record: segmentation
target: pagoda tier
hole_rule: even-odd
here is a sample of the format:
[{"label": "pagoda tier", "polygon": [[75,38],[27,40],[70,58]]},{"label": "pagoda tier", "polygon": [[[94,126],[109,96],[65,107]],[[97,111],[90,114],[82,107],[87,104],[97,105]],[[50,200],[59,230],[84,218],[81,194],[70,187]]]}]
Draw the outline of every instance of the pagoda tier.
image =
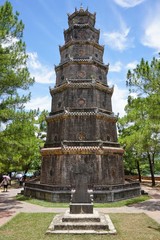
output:
[{"label": "pagoda tier", "polygon": [[77,24],[84,25],[82,24],[86,24],[92,27],[96,26],[95,25],[96,13],[93,14],[88,11],[88,9],[84,10],[83,8],[80,8],[80,10],[77,10],[75,7],[75,12],[71,14],[68,14],[68,23],[69,27],[71,27]]},{"label": "pagoda tier", "polygon": [[[92,56],[92,60],[102,63],[103,61],[103,59],[104,47],[92,41],[81,41],[73,40],[63,46],[61,46],[59,47],[61,58],[61,63],[65,63],[67,61],[77,59],[90,59],[90,56]],[[72,53],[72,56],[69,54]]]},{"label": "pagoda tier", "polygon": [[72,59],[74,60],[70,60],[67,62],[58,66],[55,68],[56,72],[56,86],[58,86],[69,80],[79,80],[81,79],[84,83],[85,79],[87,83],[90,80],[96,80],[102,83],[103,84],[107,84],[106,79],[106,75],[108,72],[108,65],[103,65],[96,61],[94,61],[91,59]]}]

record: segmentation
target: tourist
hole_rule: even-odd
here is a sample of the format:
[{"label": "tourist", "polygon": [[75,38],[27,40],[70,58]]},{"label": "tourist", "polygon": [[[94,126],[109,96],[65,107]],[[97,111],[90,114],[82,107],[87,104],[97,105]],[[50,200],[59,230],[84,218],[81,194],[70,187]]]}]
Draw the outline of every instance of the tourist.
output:
[{"label": "tourist", "polygon": [[3,181],[1,182],[0,186],[3,186],[4,190],[4,192],[7,192],[8,190],[8,186],[9,182],[7,177],[4,177]]},{"label": "tourist", "polygon": [[24,182],[24,176],[23,176],[19,178],[19,186],[22,187]]}]

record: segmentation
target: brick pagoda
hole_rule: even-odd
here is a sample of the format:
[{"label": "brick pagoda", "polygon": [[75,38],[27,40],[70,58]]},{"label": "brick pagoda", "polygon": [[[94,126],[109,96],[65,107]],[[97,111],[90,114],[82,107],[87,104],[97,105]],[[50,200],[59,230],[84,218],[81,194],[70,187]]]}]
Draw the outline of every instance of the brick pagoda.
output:
[{"label": "brick pagoda", "polygon": [[117,141],[117,131],[116,127],[117,117],[113,114],[111,99],[114,88],[108,86],[107,77],[109,66],[104,64],[103,60],[104,46],[99,44],[100,30],[95,29],[95,24],[96,14],[80,8],[78,11],[76,8],[74,13],[68,16],[68,29],[64,31],[64,37],[65,41],[64,45],[59,47],[60,55],[60,64],[55,67],[56,77],[56,82],[55,87],[50,89],[52,100],[51,111],[46,120],[48,128],[47,133],[47,138],[43,149],[41,149],[42,159],[42,165],[40,183],[34,183],[26,184],[25,190],[25,194],[52,201],[69,201],[70,197],[71,189],[74,188],[76,179],[81,177],[86,179],[86,183],[88,187],[93,189],[94,201],[100,202],[113,201],[132,197],[140,194],[140,190],[139,183],[125,183],[123,164],[123,150]]}]

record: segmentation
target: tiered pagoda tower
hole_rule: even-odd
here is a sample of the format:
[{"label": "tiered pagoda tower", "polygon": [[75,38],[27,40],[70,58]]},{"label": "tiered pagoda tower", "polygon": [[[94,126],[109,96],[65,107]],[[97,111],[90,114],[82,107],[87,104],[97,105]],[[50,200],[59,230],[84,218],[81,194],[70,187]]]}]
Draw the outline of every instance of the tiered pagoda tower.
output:
[{"label": "tiered pagoda tower", "polygon": [[[40,182],[40,187],[44,190],[39,193],[29,194],[41,198],[45,198],[44,188],[52,193],[52,201],[64,201],[70,198],[70,189],[74,187],[77,176],[80,175],[86,178],[87,183],[94,191],[94,199],[98,201],[112,201],[130,196],[139,194],[139,184],[134,191],[129,190],[130,185],[127,186],[128,191],[126,196],[124,193],[125,184],[123,164],[122,155],[123,157],[123,150],[117,141],[117,131],[116,127],[117,117],[113,114],[111,99],[113,92],[113,87],[108,87],[107,77],[109,66],[104,64],[103,59],[104,47],[99,44],[100,31],[95,28],[95,23],[96,13],[92,14],[87,10],[80,8],[78,11],[76,8],[74,13],[68,16],[68,21],[69,27],[64,33],[65,44],[59,47],[60,55],[60,64],[55,67],[56,77],[56,86],[49,90],[52,98],[52,105],[50,115],[46,118],[48,127],[46,143],[44,147],[41,151],[42,157],[42,168]],[[116,189],[123,194],[114,195],[111,189]],[[110,191],[109,196],[107,192]]]}]

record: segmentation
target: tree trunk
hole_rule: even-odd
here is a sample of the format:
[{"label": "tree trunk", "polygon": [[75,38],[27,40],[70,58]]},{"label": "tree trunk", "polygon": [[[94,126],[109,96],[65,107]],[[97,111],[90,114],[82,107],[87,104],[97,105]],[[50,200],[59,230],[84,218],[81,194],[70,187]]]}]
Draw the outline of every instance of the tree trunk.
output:
[{"label": "tree trunk", "polygon": [[140,184],[141,182],[141,172],[139,162],[137,159],[136,161],[138,174]]},{"label": "tree trunk", "polygon": [[150,153],[148,153],[148,157],[150,169],[152,184],[152,186],[155,186],[155,182],[154,171],[154,158],[153,156],[153,160]]}]

